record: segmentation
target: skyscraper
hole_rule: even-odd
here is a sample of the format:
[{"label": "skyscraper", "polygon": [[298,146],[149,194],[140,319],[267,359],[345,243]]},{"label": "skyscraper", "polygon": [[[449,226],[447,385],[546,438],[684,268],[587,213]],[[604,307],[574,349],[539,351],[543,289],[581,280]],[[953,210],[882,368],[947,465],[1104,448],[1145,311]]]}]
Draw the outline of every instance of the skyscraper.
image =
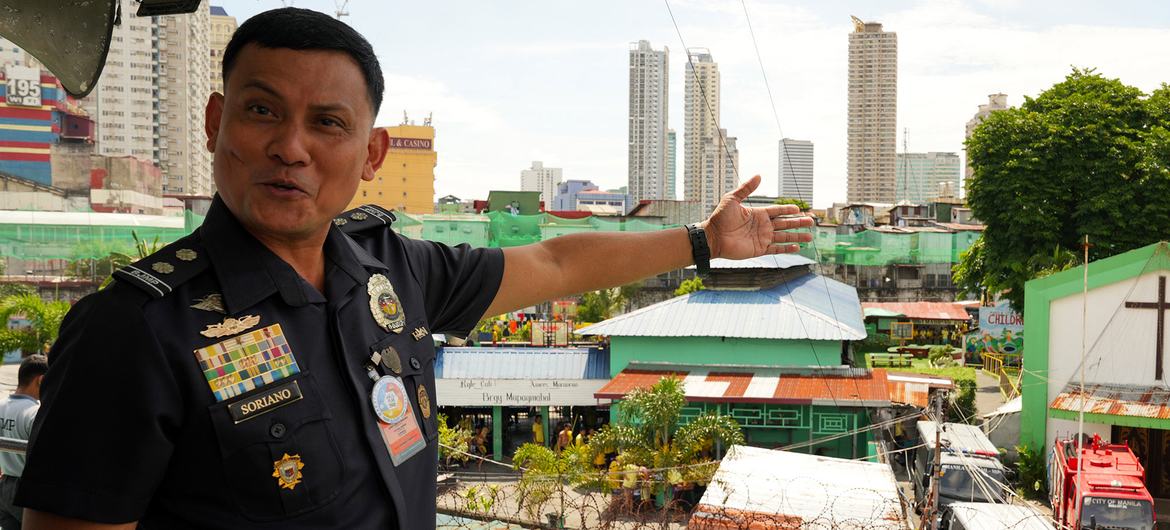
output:
[{"label": "skyscraper", "polygon": [[422,125],[416,125],[408,120],[397,126],[385,127],[391,140],[382,166],[376,171],[374,180],[361,182],[349,208],[371,203],[411,214],[427,214],[433,211],[435,172],[437,164],[437,154],[434,147],[435,130],[429,119]]},{"label": "skyscraper", "polygon": [[960,179],[960,159],[956,153],[946,152],[927,152],[925,153],[897,153],[896,191],[895,198],[897,202],[906,201],[916,204],[925,204],[931,200],[940,197],[941,184],[950,183],[949,189],[953,191],[958,187]]},{"label": "skyscraper", "polygon": [[237,21],[234,17],[227,14],[223,7],[217,6],[210,6],[210,55],[211,59],[210,70],[211,90],[223,94],[222,63],[222,56],[225,49],[238,25]]},{"label": "skyscraper", "polygon": [[[989,103],[979,105],[977,113],[966,123],[965,136],[965,140],[970,138],[977,126],[993,112],[1007,109],[1007,95],[1000,93],[988,95]],[[971,178],[973,170],[967,157],[964,177],[964,181]]]},{"label": "skyscraper", "polygon": [[130,0],[119,0],[121,11],[121,24],[113,26],[112,40],[101,76],[94,90],[79,102],[95,122],[95,154],[110,156],[131,156],[144,160],[155,160],[155,120],[154,111],[155,65],[151,17],[137,17],[137,2]]},{"label": "skyscraper", "polygon": [[676,196],[677,174],[677,137],[676,132],[672,129],[668,129],[667,134],[666,180],[666,187],[663,199],[670,200],[674,200]]},{"label": "skyscraper", "polygon": [[805,202],[811,207],[813,203],[813,183],[814,147],[812,141],[784,138],[779,143],[778,196],[799,199]]},{"label": "skyscraper", "polygon": [[155,17],[153,26],[158,48],[156,84],[158,91],[158,108],[155,118],[156,139],[155,144],[155,161],[164,171],[163,192],[169,194],[210,196],[215,192],[211,169],[211,155],[205,147],[204,110],[210,88],[210,10],[202,3],[200,8],[188,15]]},{"label": "skyscraper", "polygon": [[730,155],[734,145],[719,128],[720,104],[720,76],[718,67],[708,50],[700,48],[688,50],[689,58],[685,74],[684,137],[684,200],[701,202],[703,214],[709,214],[714,208],[722,195],[735,187],[734,173],[729,182],[724,171],[728,163],[737,164],[738,153]]},{"label": "skyscraper", "polygon": [[546,167],[539,161],[534,161],[531,168],[521,171],[521,191],[541,191],[541,199],[544,203],[546,209],[551,208],[562,178],[562,169]]},{"label": "skyscraper", "polygon": [[853,16],[855,31],[849,35],[847,198],[851,202],[873,202],[894,203],[896,170],[897,64],[897,33],[883,31],[881,22],[864,22]]},{"label": "skyscraper", "polygon": [[654,50],[648,41],[643,40],[631,46],[629,52],[628,175],[628,188],[635,201],[646,199],[661,199],[667,196],[668,184],[666,175],[668,148],[667,141],[669,88],[668,90],[669,50],[666,46],[660,51]]}]

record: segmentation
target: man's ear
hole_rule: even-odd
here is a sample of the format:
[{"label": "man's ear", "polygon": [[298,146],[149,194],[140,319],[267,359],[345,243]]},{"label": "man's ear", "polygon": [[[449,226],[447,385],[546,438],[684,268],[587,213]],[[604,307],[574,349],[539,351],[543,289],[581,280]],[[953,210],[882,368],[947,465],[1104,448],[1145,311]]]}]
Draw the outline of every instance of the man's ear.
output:
[{"label": "man's ear", "polygon": [[209,98],[205,108],[205,133],[207,137],[207,142],[206,146],[208,151],[214,153],[219,131],[224,105],[224,96],[217,92],[213,92]]},{"label": "man's ear", "polygon": [[362,180],[369,181],[374,180],[376,172],[382,165],[388,149],[389,143],[389,136],[385,128],[378,127],[373,129],[371,133],[367,148],[367,159],[362,171]]}]

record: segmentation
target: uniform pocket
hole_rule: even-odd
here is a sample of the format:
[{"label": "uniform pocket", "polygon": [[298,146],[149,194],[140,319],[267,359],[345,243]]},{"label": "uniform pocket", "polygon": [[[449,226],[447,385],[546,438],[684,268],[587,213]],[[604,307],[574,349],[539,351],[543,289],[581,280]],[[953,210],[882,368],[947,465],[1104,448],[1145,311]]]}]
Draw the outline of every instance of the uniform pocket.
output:
[{"label": "uniform pocket", "polygon": [[254,521],[271,521],[296,516],[326,505],[337,497],[345,471],[339,448],[329,428],[332,417],[309,372],[303,372],[251,391],[232,400],[210,405],[209,411],[221,454],[225,484],[242,515]]},{"label": "uniform pocket", "polygon": [[[391,365],[386,375],[396,375],[402,378],[405,387],[413,406],[413,410],[420,422],[425,438],[429,442],[438,437],[437,418],[437,404],[435,400],[435,360],[436,354],[430,334],[417,341],[408,333],[388,335],[375,343],[370,349],[384,356],[395,355],[398,360],[388,363],[383,361],[383,366]],[[426,328],[424,320],[407,324],[406,329]]]}]

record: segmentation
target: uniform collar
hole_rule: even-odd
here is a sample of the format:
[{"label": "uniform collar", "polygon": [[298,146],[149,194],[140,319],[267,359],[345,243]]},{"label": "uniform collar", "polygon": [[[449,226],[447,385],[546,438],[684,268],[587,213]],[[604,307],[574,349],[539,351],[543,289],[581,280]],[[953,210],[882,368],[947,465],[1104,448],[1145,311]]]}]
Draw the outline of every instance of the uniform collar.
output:
[{"label": "uniform collar", "polygon": [[[209,254],[222,290],[225,308],[229,314],[239,313],[278,291],[286,305],[297,307],[325,301],[324,297],[296,273],[294,269],[251,235],[236,218],[217,193],[200,230],[200,237]],[[389,270],[386,266],[371,255],[335,226],[331,226],[323,247],[327,259],[359,284],[367,283],[370,274],[366,269]]]}]

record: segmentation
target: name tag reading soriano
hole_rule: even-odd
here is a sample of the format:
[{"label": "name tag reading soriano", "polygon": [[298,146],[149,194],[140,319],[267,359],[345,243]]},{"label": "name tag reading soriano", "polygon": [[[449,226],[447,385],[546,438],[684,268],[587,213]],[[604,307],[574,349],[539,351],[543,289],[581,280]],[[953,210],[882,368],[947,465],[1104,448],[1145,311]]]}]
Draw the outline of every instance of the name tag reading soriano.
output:
[{"label": "name tag reading soriano", "polygon": [[233,402],[228,404],[228,409],[233,419],[236,424],[277,409],[288,404],[298,401],[303,397],[297,381],[294,380],[267,388],[262,392],[251,397]]}]

